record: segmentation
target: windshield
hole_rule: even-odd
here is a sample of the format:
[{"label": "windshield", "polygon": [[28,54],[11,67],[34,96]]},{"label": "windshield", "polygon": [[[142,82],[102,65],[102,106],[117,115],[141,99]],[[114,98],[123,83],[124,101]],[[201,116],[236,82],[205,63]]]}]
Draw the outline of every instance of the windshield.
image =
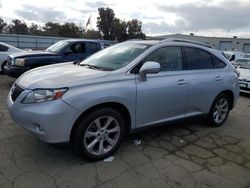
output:
[{"label": "windshield", "polygon": [[51,52],[58,53],[65,47],[69,44],[69,41],[60,41],[54,44],[45,50]]},{"label": "windshield", "polygon": [[240,62],[242,62],[237,64],[240,68],[246,69],[250,69],[250,60],[243,60],[245,61],[241,60]]},{"label": "windshield", "polygon": [[82,62],[81,61],[81,65],[89,65],[109,70],[116,70],[121,68],[127,65],[128,64],[137,57],[150,47],[150,45],[131,43],[122,43],[107,48],[91,56]]},{"label": "windshield", "polygon": [[244,58],[250,58],[250,54],[245,54]]},{"label": "windshield", "polygon": [[226,53],[222,52],[223,56],[227,58],[228,60],[231,56],[231,55]]}]

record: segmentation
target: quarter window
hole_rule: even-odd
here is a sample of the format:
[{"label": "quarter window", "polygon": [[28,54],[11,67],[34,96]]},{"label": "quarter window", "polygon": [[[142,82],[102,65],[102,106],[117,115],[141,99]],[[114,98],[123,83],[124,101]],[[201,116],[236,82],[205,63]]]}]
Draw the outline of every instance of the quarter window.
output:
[{"label": "quarter window", "polygon": [[219,69],[219,68],[223,68],[227,65],[216,57],[214,55],[213,58],[214,68]]},{"label": "quarter window", "polygon": [[160,63],[161,67],[161,71],[176,71],[181,70],[183,69],[182,58],[182,52],[180,47],[164,47],[157,50],[152,53],[147,57],[143,60],[143,64],[144,63],[148,61],[154,61]]},{"label": "quarter window", "polygon": [[99,51],[99,47],[98,43],[94,42],[89,42],[89,50],[91,53],[95,53],[95,52]]},{"label": "quarter window", "polygon": [[206,69],[213,69],[213,62],[211,56],[206,52],[202,50],[194,48],[185,47],[185,52],[187,67],[185,68],[189,70]]},{"label": "quarter window", "polygon": [[4,52],[8,51],[9,48],[5,46],[1,45],[0,46],[0,52]]}]

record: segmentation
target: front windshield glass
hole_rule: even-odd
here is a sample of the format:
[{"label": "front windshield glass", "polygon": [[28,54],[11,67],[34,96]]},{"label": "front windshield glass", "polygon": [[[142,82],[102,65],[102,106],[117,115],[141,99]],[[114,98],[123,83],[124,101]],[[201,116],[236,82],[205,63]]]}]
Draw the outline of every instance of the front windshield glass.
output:
[{"label": "front windshield glass", "polygon": [[122,43],[107,48],[91,56],[82,62],[81,61],[81,65],[89,65],[101,68],[108,70],[116,70],[121,68],[127,65],[128,64],[137,57],[150,47],[150,45],[141,44],[135,43]]},{"label": "front windshield glass", "polygon": [[242,60],[240,64],[236,64],[241,68],[246,69],[250,69],[250,60],[244,60],[243,62]]},{"label": "front windshield glass", "polygon": [[67,41],[60,41],[58,42],[46,49],[46,51],[57,53],[58,53],[70,43]]},{"label": "front windshield glass", "polygon": [[238,66],[244,65],[250,63],[250,59],[239,59],[235,61],[235,65]]}]

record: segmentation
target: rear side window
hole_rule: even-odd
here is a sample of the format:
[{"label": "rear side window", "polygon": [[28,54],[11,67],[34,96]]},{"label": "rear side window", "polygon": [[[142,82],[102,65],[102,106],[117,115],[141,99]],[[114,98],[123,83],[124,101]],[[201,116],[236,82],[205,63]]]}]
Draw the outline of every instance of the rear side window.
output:
[{"label": "rear side window", "polygon": [[213,62],[211,57],[210,54],[202,50],[196,48],[192,48],[186,47],[183,49],[185,49],[186,65],[186,69],[189,70],[209,69],[213,69]]},{"label": "rear side window", "polygon": [[152,53],[147,57],[143,60],[143,64],[144,63],[148,61],[154,61],[160,63],[161,67],[161,71],[176,71],[181,70],[183,69],[182,58],[182,54],[181,47],[164,47],[157,50]]},{"label": "rear side window", "polygon": [[1,45],[0,46],[0,52],[4,52],[8,51],[9,48],[5,46]]},{"label": "rear side window", "polygon": [[91,53],[95,53],[95,52],[99,51],[99,44],[95,42],[89,42],[89,50]]}]

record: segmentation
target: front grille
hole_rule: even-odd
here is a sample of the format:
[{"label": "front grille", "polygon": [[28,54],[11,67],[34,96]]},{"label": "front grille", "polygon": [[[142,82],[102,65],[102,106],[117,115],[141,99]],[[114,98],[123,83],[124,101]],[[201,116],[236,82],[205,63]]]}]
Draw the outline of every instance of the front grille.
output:
[{"label": "front grille", "polygon": [[239,87],[241,88],[239,89],[246,91],[250,91],[250,88]]},{"label": "front grille", "polygon": [[240,82],[250,82],[250,80],[248,79],[246,79],[242,78],[244,79],[239,79]]},{"label": "front grille", "polygon": [[15,83],[11,89],[11,93],[12,91],[11,96],[12,100],[15,101],[18,97],[24,90],[25,89],[23,89],[17,85]]}]

